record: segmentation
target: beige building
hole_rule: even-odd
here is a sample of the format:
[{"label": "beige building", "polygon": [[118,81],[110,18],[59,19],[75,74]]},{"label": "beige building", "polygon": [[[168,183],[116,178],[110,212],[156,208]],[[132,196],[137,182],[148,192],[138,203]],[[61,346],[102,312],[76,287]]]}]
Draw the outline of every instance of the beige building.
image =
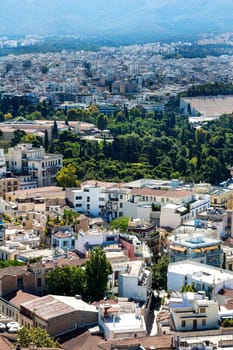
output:
[{"label": "beige building", "polygon": [[229,188],[214,188],[210,194],[211,207],[212,206],[224,207],[227,208],[228,204],[232,201],[233,195],[233,189]]},{"label": "beige building", "polygon": [[0,181],[0,196],[4,198],[5,198],[5,194],[8,192],[11,192],[19,190],[19,182],[18,178],[14,177],[9,177],[11,178],[1,178]]},{"label": "beige building", "polygon": [[30,181],[34,182],[37,181],[37,186],[40,187],[47,186],[55,184],[57,172],[62,168],[62,155],[58,154],[46,154],[44,149],[42,145],[38,148],[33,147],[32,144],[18,144],[17,146],[9,148],[6,156],[7,160],[8,168],[13,174],[19,176],[26,175],[30,175],[30,180],[28,186],[30,189]]},{"label": "beige building", "polygon": [[218,304],[216,301],[203,299],[201,300],[194,300],[193,306],[176,307],[171,309],[171,317],[173,326],[176,331],[193,331],[197,330],[218,329]]},{"label": "beige building", "polygon": [[44,328],[48,332],[50,336],[57,336],[77,328],[81,326],[97,325],[98,319],[98,312],[96,307],[92,305],[87,304],[82,300],[75,297],[62,296],[54,295],[49,295],[33,300],[21,304],[21,312],[33,321],[33,326]]},{"label": "beige building", "polygon": [[65,191],[63,191],[61,187],[53,186],[49,186],[47,187],[35,188],[31,189],[15,191],[14,192],[6,193],[5,198],[8,201],[16,202],[19,211],[44,211],[48,207],[52,205],[58,205],[65,206]]}]

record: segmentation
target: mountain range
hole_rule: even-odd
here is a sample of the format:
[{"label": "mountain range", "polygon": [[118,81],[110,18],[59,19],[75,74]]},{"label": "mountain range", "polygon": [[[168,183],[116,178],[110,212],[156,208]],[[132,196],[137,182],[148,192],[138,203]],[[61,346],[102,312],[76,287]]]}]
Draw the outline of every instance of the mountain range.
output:
[{"label": "mountain range", "polygon": [[233,0],[227,0],[118,0],[1,0],[0,23],[0,36],[4,35],[19,36],[30,34],[47,35],[74,35],[84,37],[99,37],[104,36],[108,38],[120,36],[141,37],[158,39],[164,37],[193,35],[204,32],[216,33],[218,32],[233,31]]}]

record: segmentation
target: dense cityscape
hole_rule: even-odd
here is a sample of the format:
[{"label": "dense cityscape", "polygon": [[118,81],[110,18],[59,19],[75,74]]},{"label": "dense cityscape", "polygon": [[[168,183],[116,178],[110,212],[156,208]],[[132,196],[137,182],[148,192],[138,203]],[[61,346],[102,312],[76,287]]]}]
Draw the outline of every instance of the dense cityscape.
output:
[{"label": "dense cityscape", "polygon": [[233,32],[215,32],[179,39],[129,44],[108,45],[96,37],[86,41],[82,37],[68,35],[53,37],[32,34],[23,36],[1,35],[0,40],[0,349],[7,350],[95,350],[153,350],[212,350],[233,347],[233,135]]}]

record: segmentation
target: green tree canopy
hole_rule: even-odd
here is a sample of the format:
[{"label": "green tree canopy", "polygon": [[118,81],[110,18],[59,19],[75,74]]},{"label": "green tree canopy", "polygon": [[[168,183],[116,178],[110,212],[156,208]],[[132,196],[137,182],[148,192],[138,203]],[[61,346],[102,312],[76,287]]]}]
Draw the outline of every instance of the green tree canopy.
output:
[{"label": "green tree canopy", "polygon": [[158,289],[167,289],[167,272],[170,261],[169,257],[165,256],[164,256],[160,258],[157,263],[155,263],[152,267],[152,282],[153,288]]},{"label": "green tree canopy", "polygon": [[102,114],[99,114],[97,118],[97,123],[96,121],[98,129],[102,130],[106,129],[108,124],[108,119],[106,115],[105,117],[105,115],[101,113]]},{"label": "green tree canopy", "polygon": [[18,335],[18,342],[21,346],[22,347],[28,347],[30,343],[32,343],[38,347],[46,347],[50,348],[52,347],[59,348],[59,346],[58,342],[57,342],[50,338],[50,337],[47,332],[43,329],[38,327],[34,327],[30,328],[23,327],[19,330]]},{"label": "green tree canopy", "polygon": [[11,140],[11,146],[14,146],[21,142],[22,140],[26,135],[25,131],[21,130],[15,130],[14,132],[14,136]]},{"label": "green tree canopy", "polygon": [[122,232],[126,232],[128,231],[129,217],[124,216],[120,216],[122,217],[117,218],[113,220],[112,220],[110,225],[111,229],[119,229],[121,233]]},{"label": "green tree canopy", "polygon": [[64,167],[61,169],[60,170],[57,175],[56,178],[58,185],[64,188],[77,187],[79,184],[78,178],[76,173],[76,169],[72,164],[68,164],[68,165]]},{"label": "green tree canopy", "polygon": [[78,294],[85,298],[86,294],[86,276],[85,271],[82,267],[70,266],[66,266],[62,267],[58,267],[51,271],[47,275],[47,292],[51,294],[57,294],[69,296],[73,296]]},{"label": "green tree canopy", "polygon": [[91,251],[90,258],[86,263],[86,267],[87,289],[87,293],[89,297],[92,301],[99,300],[104,297],[106,290],[107,286],[108,276],[112,271],[111,265],[107,259],[104,251],[100,248],[96,248]]}]

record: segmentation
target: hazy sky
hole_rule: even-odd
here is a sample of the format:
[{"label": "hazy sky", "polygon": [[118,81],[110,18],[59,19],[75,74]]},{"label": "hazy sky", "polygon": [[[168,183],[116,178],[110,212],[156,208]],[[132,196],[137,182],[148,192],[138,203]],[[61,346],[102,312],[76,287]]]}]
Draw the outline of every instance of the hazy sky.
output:
[{"label": "hazy sky", "polygon": [[1,0],[0,23],[0,35],[42,34],[47,35],[61,34],[100,35],[133,35],[133,33],[144,35],[169,35],[173,33],[186,34],[207,31],[233,31],[233,0],[227,0],[119,0]]}]

